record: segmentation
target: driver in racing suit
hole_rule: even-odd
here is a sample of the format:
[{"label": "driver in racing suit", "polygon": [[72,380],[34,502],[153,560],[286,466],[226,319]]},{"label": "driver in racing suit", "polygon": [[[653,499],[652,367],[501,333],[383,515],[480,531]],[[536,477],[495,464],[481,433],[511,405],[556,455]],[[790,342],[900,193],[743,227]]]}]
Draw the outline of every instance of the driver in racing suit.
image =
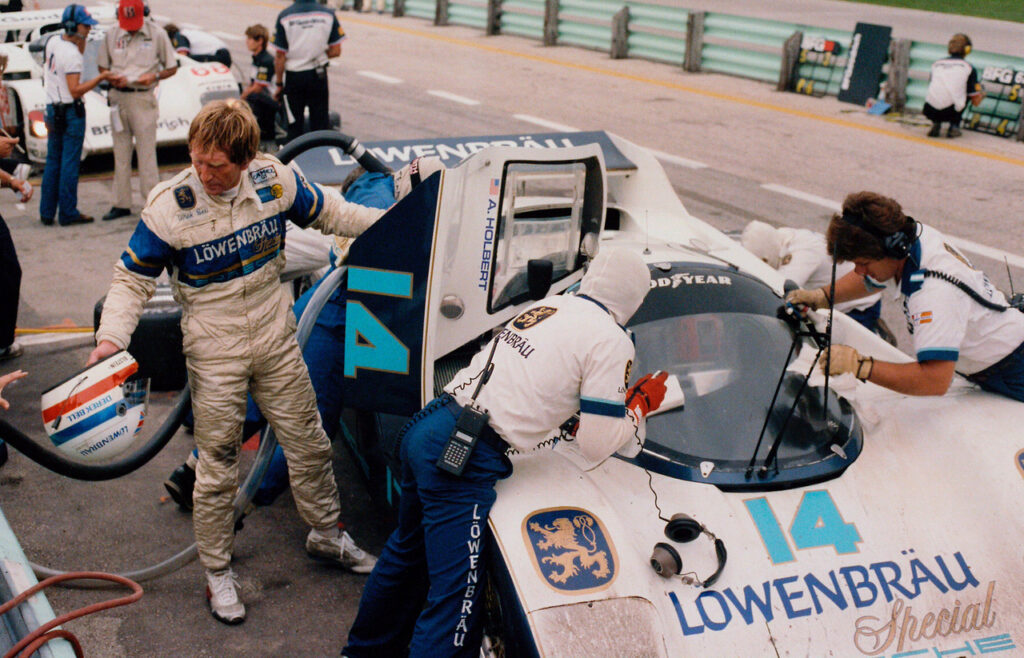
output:
[{"label": "driver in racing suit", "polygon": [[[633,251],[605,249],[598,254],[583,277],[578,295],[558,295],[542,299],[509,323],[445,388],[445,393],[415,415],[403,432],[401,494],[398,523],[364,589],[359,609],[342,656],[478,656],[480,649],[487,543],[477,541],[496,497],[494,482],[510,475],[513,468],[505,453],[510,447],[522,453],[537,449],[566,419],[580,412],[576,441],[585,460],[599,463],[618,450],[631,457],[639,453],[645,434],[645,416],[659,407],[666,393],[665,374],[643,377],[627,391],[635,347],[622,326],[633,315],[650,289],[650,273],[642,258]],[[463,407],[468,404],[489,361],[494,369],[475,401],[490,414],[462,474],[456,477],[436,466]],[[480,547],[478,555],[467,555],[467,545]]]},{"label": "driver in racing suit", "polygon": [[314,556],[334,559],[355,572],[368,572],[375,561],[337,527],[340,507],[331,461],[331,445],[321,426],[313,389],[295,337],[296,324],[289,296],[278,280],[285,261],[283,250],[285,219],[337,235],[358,236],[386,211],[347,203],[336,191],[322,188],[272,156],[257,153],[260,129],[246,103],[235,100],[214,101],[203,108],[190,125],[189,146],[193,165],[154,189],[125,252],[115,266],[113,283],[107,296],[90,363],[127,346],[146,301],[155,291],[155,279],[165,267],[170,271],[175,299],[182,305],[183,350],[187,361],[199,454],[194,495],[194,527],[200,560],[207,572],[207,593],[214,616],[225,623],[241,623],[245,614],[230,565],[233,536],[232,502],[237,485],[241,430],[248,390],[272,425],[287,458],[295,501],[301,516],[312,528],[305,547]]}]

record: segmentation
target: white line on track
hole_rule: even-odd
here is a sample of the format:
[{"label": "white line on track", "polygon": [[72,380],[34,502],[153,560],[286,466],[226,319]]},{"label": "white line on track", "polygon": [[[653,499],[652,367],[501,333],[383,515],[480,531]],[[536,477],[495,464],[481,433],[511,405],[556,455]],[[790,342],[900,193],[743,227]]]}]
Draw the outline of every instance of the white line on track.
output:
[{"label": "white line on track", "polygon": [[[1024,257],[978,243],[973,241],[947,234],[962,250],[1000,262],[1006,262],[1017,267],[1024,268]],[[841,211],[842,204],[828,199],[776,184],[762,184],[761,188],[808,202],[828,209],[837,212]]]},{"label": "white line on track", "polygon": [[530,123],[553,130],[563,132],[579,132],[581,131],[577,128],[557,123],[530,115],[522,114],[516,114],[512,117],[525,122]]},{"label": "white line on track", "polygon": [[372,71],[365,70],[361,70],[356,72],[358,75],[389,84],[399,84],[403,82],[401,79],[390,76]]},{"label": "white line on track", "polygon": [[653,149],[647,149],[656,159],[666,162],[688,168],[697,169],[707,168],[708,165],[700,162],[677,156]]},{"label": "white line on track", "polygon": [[441,90],[429,90],[426,92],[430,95],[466,105],[479,105],[480,101]]}]

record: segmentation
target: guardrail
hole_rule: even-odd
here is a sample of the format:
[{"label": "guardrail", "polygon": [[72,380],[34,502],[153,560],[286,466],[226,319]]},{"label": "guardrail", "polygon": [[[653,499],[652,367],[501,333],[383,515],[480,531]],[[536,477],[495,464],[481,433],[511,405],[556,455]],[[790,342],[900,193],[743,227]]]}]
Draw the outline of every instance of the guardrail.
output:
[{"label": "guardrail", "polygon": [[[819,96],[839,94],[853,32],[683,8],[674,0],[386,0],[385,6],[394,14],[433,20],[437,25],[461,25],[485,30],[486,34],[510,34],[543,41],[547,45],[564,44],[607,52],[614,58],[637,58],[682,66],[687,72],[708,71],[775,83],[778,89]],[[979,108],[969,107],[964,116],[965,127],[1024,140],[1024,105],[1020,102],[1024,87],[1024,59],[995,53],[975,51],[968,58],[977,68],[991,72],[984,84],[988,95]],[[931,63],[946,56],[945,45],[894,38],[879,84],[886,101],[896,110],[922,111]],[[1011,83],[1004,84],[1007,70]]]}]

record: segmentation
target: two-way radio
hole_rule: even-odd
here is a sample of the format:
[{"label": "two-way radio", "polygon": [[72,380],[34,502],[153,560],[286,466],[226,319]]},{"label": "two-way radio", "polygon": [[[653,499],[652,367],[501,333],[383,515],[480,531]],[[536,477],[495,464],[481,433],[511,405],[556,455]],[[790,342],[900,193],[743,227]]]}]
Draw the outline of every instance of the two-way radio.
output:
[{"label": "two-way radio", "polygon": [[495,336],[494,342],[478,383],[470,399],[470,403],[463,407],[436,465],[440,469],[457,476],[461,476],[479,438],[488,427],[489,415],[486,410],[476,405],[475,401],[483,386],[487,383],[494,369],[492,361],[498,342],[498,336]]}]

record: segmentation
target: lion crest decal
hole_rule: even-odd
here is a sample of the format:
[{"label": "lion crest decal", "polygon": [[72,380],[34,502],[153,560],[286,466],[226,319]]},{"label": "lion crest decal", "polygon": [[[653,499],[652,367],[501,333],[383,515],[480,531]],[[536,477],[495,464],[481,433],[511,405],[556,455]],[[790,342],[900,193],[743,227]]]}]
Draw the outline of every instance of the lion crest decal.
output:
[{"label": "lion crest decal", "polygon": [[540,306],[528,310],[517,317],[512,324],[516,329],[523,330],[533,327],[557,312],[557,308],[546,306]]},{"label": "lion crest decal", "polygon": [[536,512],[524,519],[523,532],[525,541],[532,551],[535,567],[545,583],[557,590],[576,592],[606,588],[614,579],[616,571],[616,557],[613,546],[603,525],[595,516],[584,510],[576,508],[558,508]]}]

